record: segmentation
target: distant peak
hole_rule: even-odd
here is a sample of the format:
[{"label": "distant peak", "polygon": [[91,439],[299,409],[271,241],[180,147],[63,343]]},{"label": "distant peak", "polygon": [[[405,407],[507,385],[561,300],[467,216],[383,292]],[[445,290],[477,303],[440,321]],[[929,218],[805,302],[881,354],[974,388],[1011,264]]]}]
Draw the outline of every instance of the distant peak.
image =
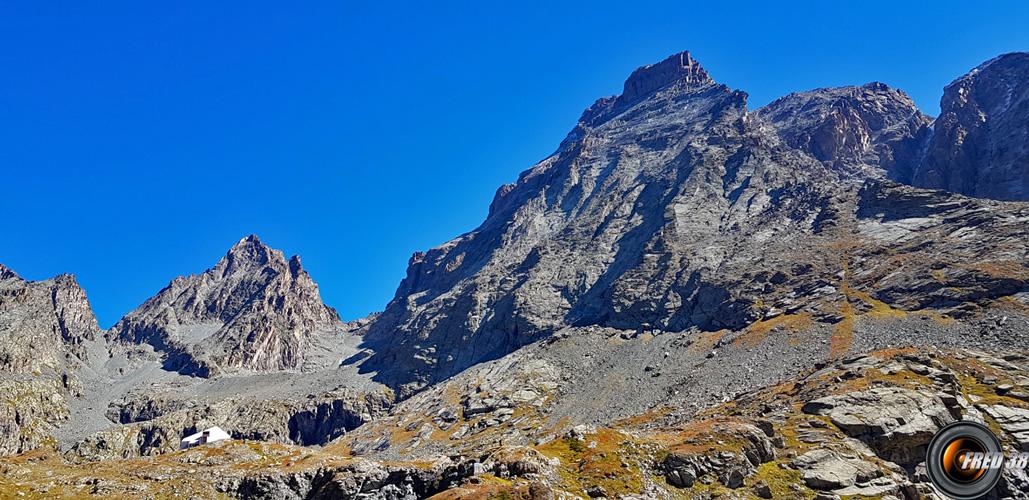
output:
[{"label": "distant peak", "polygon": [[0,263],[0,280],[15,279],[21,279],[19,275],[18,275],[12,270],[6,266]]},{"label": "distant peak", "polygon": [[269,263],[274,257],[275,251],[266,245],[255,235],[252,234],[239,240],[228,252],[223,260],[227,264],[225,271],[230,274],[235,268],[248,267],[252,265],[263,265]]},{"label": "distant peak", "polygon": [[946,86],[945,90],[950,88],[962,82],[967,82],[972,81],[984,74],[999,75],[1006,75],[1018,81],[1022,80],[1021,76],[1029,65],[1029,52],[1011,52],[997,56],[982,63],[965,74],[955,79]]},{"label": "distant peak", "polygon": [[631,100],[648,94],[677,82],[682,82],[689,86],[704,85],[714,82],[706,71],[692,56],[687,50],[679,53],[672,55],[660,62],[638,68],[631,74],[624,84],[622,98]]},{"label": "distant peak", "polygon": [[255,245],[262,246],[264,245],[256,234],[251,234],[240,239],[233,247],[234,249],[239,247]]},{"label": "distant peak", "polygon": [[984,62],[972,70],[972,73],[978,72],[995,65],[999,66],[1029,62],[1029,52],[1012,52],[1008,53],[1005,53]]}]

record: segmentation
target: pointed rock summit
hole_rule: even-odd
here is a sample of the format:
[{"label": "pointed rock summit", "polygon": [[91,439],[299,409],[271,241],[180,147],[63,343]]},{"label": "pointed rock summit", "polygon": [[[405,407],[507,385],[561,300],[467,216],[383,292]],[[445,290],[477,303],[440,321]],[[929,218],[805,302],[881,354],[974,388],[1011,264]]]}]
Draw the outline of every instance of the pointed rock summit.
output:
[{"label": "pointed rock summit", "polygon": [[628,101],[634,100],[652,93],[662,88],[675,84],[681,84],[685,86],[699,86],[714,83],[704,68],[696,62],[688,51],[684,51],[673,55],[660,62],[638,68],[632,73],[624,83],[621,98]]},{"label": "pointed rock summit", "polygon": [[317,286],[302,266],[298,256],[287,261],[282,253],[267,246],[254,234],[238,241],[216,265],[200,275],[176,278],[168,286],[120,321],[111,329],[120,340],[149,344],[166,356],[166,367],[203,376],[232,371],[299,370],[314,336],[337,330],[340,324],[337,312],[322,303]]},{"label": "pointed rock summit", "polygon": [[14,271],[0,263],[0,280],[4,280],[14,278],[20,278]]}]

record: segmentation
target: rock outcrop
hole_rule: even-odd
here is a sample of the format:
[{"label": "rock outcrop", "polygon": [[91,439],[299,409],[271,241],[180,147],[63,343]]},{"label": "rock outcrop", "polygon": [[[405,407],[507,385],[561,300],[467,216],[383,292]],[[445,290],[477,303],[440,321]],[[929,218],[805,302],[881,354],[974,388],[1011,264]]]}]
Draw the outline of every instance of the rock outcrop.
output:
[{"label": "rock outcrop", "polygon": [[884,459],[903,465],[912,465],[925,459],[925,446],[939,429],[955,420],[949,410],[938,397],[898,388],[873,388],[866,391],[850,393],[842,396],[831,396],[808,402],[802,409],[807,413],[828,416],[831,422],[851,437],[863,440]]},{"label": "rock outcrop", "polygon": [[235,371],[262,371],[301,370],[306,354],[316,336],[337,333],[341,327],[336,311],[322,303],[317,286],[302,266],[298,255],[286,260],[281,252],[270,248],[252,235],[241,240],[212,268],[198,275],[176,278],[164,289],[119,321],[112,329],[113,335],[122,341],[149,344],[166,357],[166,368],[202,376]]},{"label": "rock outcrop", "polygon": [[54,443],[53,431],[69,417],[68,398],[81,392],[82,388],[78,374],[91,360],[90,344],[98,343],[102,335],[85,293],[72,275],[62,275],[45,281],[26,281],[6,267],[0,264],[0,395],[0,455],[19,453]]},{"label": "rock outcrop", "polygon": [[934,132],[923,162],[914,173],[913,183],[919,186],[939,188],[972,196],[1008,200],[1029,200],[1029,75],[1029,53],[1021,52],[1002,55],[979,66],[946,87],[941,102],[941,114],[934,122]]},{"label": "rock outcrop", "polygon": [[101,332],[85,293],[72,275],[61,275],[49,280],[32,282],[24,280],[7,267],[0,265],[0,373],[17,373],[21,374],[66,372],[69,364],[86,357],[85,342],[100,338]]},{"label": "rock outcrop", "polygon": [[874,177],[884,174],[898,182],[910,183],[912,175],[911,168],[918,163],[926,141],[931,133],[931,119],[918,110],[911,98],[903,92],[877,81],[860,86],[819,89],[789,94],[754,112],[758,118],[767,121],[790,147],[800,149],[842,173],[866,177]]},{"label": "rock outcrop", "polygon": [[66,392],[58,380],[51,377],[32,378],[0,376],[0,394],[4,395],[0,403],[0,455],[11,455],[32,450],[42,446],[50,446],[54,444],[53,433],[69,416]]}]

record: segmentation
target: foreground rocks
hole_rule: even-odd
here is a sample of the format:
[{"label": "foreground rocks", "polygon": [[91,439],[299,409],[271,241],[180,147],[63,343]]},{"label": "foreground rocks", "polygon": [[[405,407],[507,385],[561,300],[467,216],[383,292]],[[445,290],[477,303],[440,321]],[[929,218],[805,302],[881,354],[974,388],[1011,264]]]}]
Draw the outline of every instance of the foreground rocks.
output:
[{"label": "foreground rocks", "polygon": [[823,398],[805,404],[802,410],[806,413],[828,416],[831,422],[849,436],[863,440],[884,459],[903,465],[912,465],[925,457],[925,446],[936,432],[955,419],[939,398],[903,388],[878,387],[863,391]]},{"label": "foreground rocks", "polygon": [[[576,425],[548,419],[546,405],[537,413],[530,412],[531,404],[514,404],[520,423],[484,431],[537,429],[552,436],[525,445],[484,441],[477,435],[444,440],[422,455],[408,448],[408,458],[380,459],[401,442],[388,440],[386,449],[355,457],[349,439],[314,448],[241,440],[147,457],[93,461],[44,449],[0,460],[0,496],[82,497],[127,495],[142,498],[170,496],[261,498],[479,498],[491,496],[533,498],[831,498],[836,497],[933,498],[920,455],[908,451],[924,448],[932,434],[927,430],[952,419],[981,419],[998,431],[1006,449],[1019,449],[1029,411],[1029,402],[987,391],[982,379],[999,386],[1017,381],[1015,374],[1028,368],[1024,351],[999,353],[963,350],[895,349],[839,360],[787,382],[739,395],[736,400],[687,417],[674,407],[661,408],[606,425]],[[1007,472],[998,487],[996,498],[1025,498],[1025,474]],[[435,432],[448,424],[443,420],[428,424]]]}]

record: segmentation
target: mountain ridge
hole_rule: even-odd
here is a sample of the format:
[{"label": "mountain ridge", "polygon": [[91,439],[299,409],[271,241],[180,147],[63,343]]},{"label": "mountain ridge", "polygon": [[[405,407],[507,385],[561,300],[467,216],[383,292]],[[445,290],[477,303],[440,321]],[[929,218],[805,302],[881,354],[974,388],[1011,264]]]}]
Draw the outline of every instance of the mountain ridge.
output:
[{"label": "mountain ridge", "polygon": [[[565,324],[663,330],[741,328],[763,317],[762,301],[746,289],[746,258],[735,265],[728,249],[750,253],[749,260],[776,262],[783,258],[755,245],[755,239],[774,246],[783,235],[796,240],[780,250],[796,258],[790,245],[803,244],[812,262],[800,263],[817,272],[796,277],[794,302],[819,297],[814,290],[832,287],[830,303],[842,300],[838,250],[830,250],[866,222],[857,186],[876,179],[911,177],[931,132],[930,122],[906,94],[879,83],[794,93],[752,112],[746,108],[746,93],[715,83],[687,52],[635,70],[627,81],[625,96],[602,98],[588,108],[556,152],[498,190],[485,221],[478,228],[427,252],[415,254],[393,300],[369,327],[365,340],[372,354],[364,368],[406,393],[550,334]],[[957,252],[938,246],[943,253],[977,253],[968,244],[956,244]],[[768,274],[784,272],[796,263],[779,262]],[[927,270],[911,268],[912,286]],[[940,193],[939,203],[959,203]],[[866,241],[871,249],[879,245],[874,235]],[[823,317],[836,317],[828,305]]]}]

